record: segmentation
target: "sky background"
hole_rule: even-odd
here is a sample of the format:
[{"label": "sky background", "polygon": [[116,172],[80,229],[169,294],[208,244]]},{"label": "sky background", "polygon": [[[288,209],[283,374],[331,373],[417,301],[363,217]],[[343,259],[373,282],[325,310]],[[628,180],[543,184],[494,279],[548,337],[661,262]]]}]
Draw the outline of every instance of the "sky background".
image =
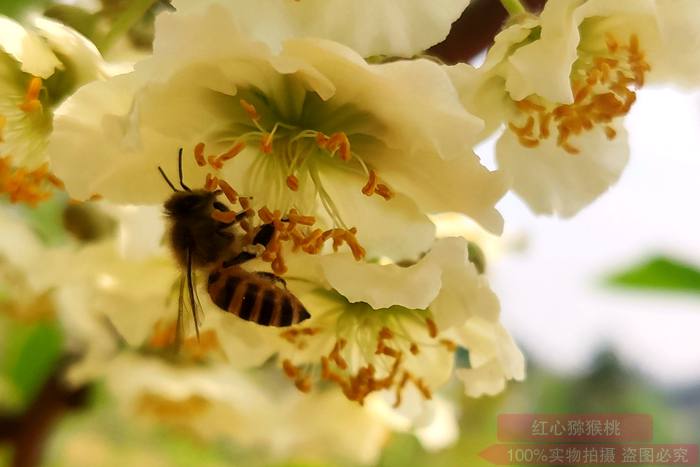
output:
[{"label": "sky background", "polygon": [[[630,134],[631,158],[627,168],[616,185],[573,219],[561,220],[534,216],[521,201],[510,194],[498,206],[506,220],[505,236],[506,244],[526,242],[525,250],[507,252],[490,265],[491,281],[501,300],[505,325],[533,359],[550,369],[571,374],[585,369],[602,346],[612,347],[624,363],[639,370],[654,382],[670,387],[700,383],[700,297],[687,295],[621,291],[604,287],[601,283],[603,276],[643,261],[656,254],[667,255],[700,266],[700,156],[700,93],[690,93],[670,88],[645,88],[638,93],[638,100],[625,122]],[[492,166],[494,140],[485,142],[477,151],[487,165]]]}]

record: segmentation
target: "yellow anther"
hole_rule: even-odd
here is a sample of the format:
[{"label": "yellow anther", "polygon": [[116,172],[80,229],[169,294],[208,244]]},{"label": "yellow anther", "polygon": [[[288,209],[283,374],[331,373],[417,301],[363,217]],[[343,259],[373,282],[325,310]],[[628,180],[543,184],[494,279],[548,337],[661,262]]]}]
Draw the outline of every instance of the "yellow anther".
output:
[{"label": "yellow anther", "polygon": [[260,117],[256,110],[255,106],[249,103],[244,99],[240,99],[239,103],[246,113],[250,119],[254,121],[259,121]]},{"label": "yellow anther", "polygon": [[273,133],[267,133],[262,139],[260,144],[260,148],[263,153],[267,154],[271,154],[272,152],[273,147],[272,145],[274,136]]},{"label": "yellow anther", "polygon": [[202,141],[195,146],[194,150],[194,154],[195,160],[198,166],[202,167],[206,165],[206,160],[204,154],[205,145]]},{"label": "yellow anther", "polygon": [[237,200],[238,193],[224,180],[219,179],[217,182],[219,187],[223,192],[226,197],[230,203],[235,204]]},{"label": "yellow anther", "polygon": [[238,142],[230,149],[226,152],[221,155],[217,158],[223,162],[225,162],[231,159],[237,155],[245,149],[246,145],[244,142]]},{"label": "yellow anther", "polygon": [[39,99],[39,95],[42,87],[42,82],[41,78],[36,77],[32,77],[29,83],[25,94],[23,103],[19,105],[20,109],[25,112],[30,113],[35,111],[41,109],[42,105]]},{"label": "yellow anther", "polygon": [[219,222],[228,224],[235,221],[237,214],[233,211],[221,211],[214,209],[211,214],[211,218]]},{"label": "yellow anther", "polygon": [[436,323],[430,318],[426,318],[426,324],[428,331],[429,336],[432,338],[436,338],[438,334],[438,329]]},{"label": "yellow anther", "polygon": [[299,188],[299,183],[298,178],[294,175],[289,175],[286,179],[286,183],[289,189],[296,192]]}]

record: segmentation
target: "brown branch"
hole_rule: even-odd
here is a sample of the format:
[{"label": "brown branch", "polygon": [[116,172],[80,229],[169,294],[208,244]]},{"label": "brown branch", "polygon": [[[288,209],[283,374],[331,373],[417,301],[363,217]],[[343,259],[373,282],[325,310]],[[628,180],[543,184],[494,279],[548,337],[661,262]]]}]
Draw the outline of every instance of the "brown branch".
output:
[{"label": "brown branch", "polygon": [[0,442],[7,442],[13,447],[13,467],[34,467],[41,464],[44,446],[55,424],[66,412],[86,406],[89,389],[85,386],[77,389],[68,388],[62,381],[62,371],[65,365],[59,365],[45,383],[31,404],[24,413],[16,416],[0,416]]},{"label": "brown branch", "polygon": [[[449,64],[468,61],[491,45],[495,36],[501,29],[507,18],[507,14],[499,0],[473,0],[470,5],[463,13],[459,19],[453,24],[449,35],[443,42],[433,47],[428,51]],[[526,0],[522,1],[531,12],[537,12],[541,10],[546,0]]]}]

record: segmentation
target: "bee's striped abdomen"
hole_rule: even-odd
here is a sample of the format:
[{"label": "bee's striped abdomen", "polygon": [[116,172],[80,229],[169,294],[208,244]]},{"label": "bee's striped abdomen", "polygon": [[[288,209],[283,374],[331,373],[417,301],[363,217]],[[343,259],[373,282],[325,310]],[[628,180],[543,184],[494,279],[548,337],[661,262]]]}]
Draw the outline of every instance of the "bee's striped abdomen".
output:
[{"label": "bee's striped abdomen", "polygon": [[296,297],[284,288],[279,287],[267,276],[248,272],[235,266],[213,272],[209,277],[209,293],[214,303],[222,309],[238,316],[243,319],[265,326],[286,327],[299,323],[309,318],[310,314]]}]

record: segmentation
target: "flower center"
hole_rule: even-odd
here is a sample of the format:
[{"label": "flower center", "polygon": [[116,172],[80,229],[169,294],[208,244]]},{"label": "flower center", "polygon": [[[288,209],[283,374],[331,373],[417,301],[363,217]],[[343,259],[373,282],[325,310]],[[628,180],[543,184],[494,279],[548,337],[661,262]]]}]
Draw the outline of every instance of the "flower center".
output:
[{"label": "flower center", "polygon": [[570,154],[579,154],[580,150],[571,141],[571,137],[591,131],[597,127],[602,127],[607,138],[611,140],[616,137],[616,130],[610,125],[614,119],[626,115],[636,100],[635,90],[644,85],[645,77],[650,68],[639,46],[639,39],[634,33],[626,44],[619,42],[611,33],[606,38],[605,49],[594,55],[581,55],[573,71],[571,79],[574,102],[570,104],[554,104],[534,95],[515,103],[518,115],[518,123],[512,121],[508,123],[509,128],[517,137],[521,145],[530,148],[536,147],[555,133],[557,140],[557,145]]},{"label": "flower center", "polygon": [[[331,164],[366,181],[358,184],[357,189],[367,196],[377,195],[387,200],[395,196],[390,187],[382,181],[378,173],[364,157],[354,149],[351,139],[356,138],[364,140],[364,136],[348,136],[356,133],[342,131],[343,127],[365,123],[364,117],[359,117],[351,110],[341,108],[327,118],[322,118],[325,104],[308,95],[295,111],[281,110],[260,91],[240,90],[237,99],[241,110],[234,135],[217,138],[217,142],[225,144],[231,149],[217,158],[213,155],[216,169],[216,164],[234,157],[245,148],[257,150],[257,155],[249,169],[249,181],[266,187],[273,199],[269,204],[285,210],[292,206],[305,210],[309,206],[295,206],[294,199],[302,203],[317,199],[335,227],[349,229],[341,213],[324,184],[324,170]],[[198,159],[199,165],[204,165],[205,159],[202,154]],[[230,127],[221,132],[230,134]],[[289,192],[300,192],[297,196]]]},{"label": "flower center", "polygon": [[29,170],[23,167],[13,167],[10,156],[0,157],[0,193],[7,193],[12,203],[26,203],[33,206],[40,202],[48,199],[52,196],[54,189],[64,190],[63,182],[48,170],[48,162],[38,168],[33,170]]},{"label": "flower center", "polygon": [[[207,173],[203,189],[211,192],[218,191],[225,195],[230,204],[234,207],[239,204],[240,212],[235,209],[225,211],[214,208],[212,218],[223,223],[236,223],[244,233],[241,243],[242,248],[255,248],[252,242],[263,226],[272,225],[274,228],[272,236],[262,251],[257,251],[257,256],[264,261],[271,263],[272,270],[279,275],[284,275],[287,271],[283,253],[285,243],[291,243],[293,252],[300,250],[309,254],[321,253],[327,241],[332,240],[332,247],[335,252],[346,243],[356,260],[363,260],[365,251],[356,238],[357,228],[336,228],[325,230],[319,228],[311,229],[316,223],[316,217],[301,214],[294,207],[284,214],[278,209],[271,211],[266,205],[256,211],[251,207],[250,198],[241,195],[225,180],[212,173]],[[194,159],[200,167],[209,164],[217,173],[226,162],[236,156],[246,145],[242,142],[237,142],[231,149],[218,156],[204,157],[205,144],[199,143],[194,150]]]},{"label": "flower center", "polygon": [[429,382],[413,372],[408,368],[421,368],[421,364],[414,364],[414,360],[420,357],[422,352],[436,350],[453,355],[458,347],[451,340],[439,338],[438,331],[428,312],[421,310],[412,310],[396,307],[389,309],[375,310],[363,303],[350,304],[345,302],[340,311],[326,313],[317,320],[317,327],[296,327],[282,332],[280,336],[300,351],[310,348],[319,349],[317,364],[295,365],[290,358],[282,361],[283,370],[301,392],[310,392],[315,382],[328,382],[338,385],[349,400],[363,404],[367,396],[377,391],[386,390],[395,392],[395,408],[401,404],[403,392],[409,384],[413,385],[425,399],[432,399],[432,393]]}]

